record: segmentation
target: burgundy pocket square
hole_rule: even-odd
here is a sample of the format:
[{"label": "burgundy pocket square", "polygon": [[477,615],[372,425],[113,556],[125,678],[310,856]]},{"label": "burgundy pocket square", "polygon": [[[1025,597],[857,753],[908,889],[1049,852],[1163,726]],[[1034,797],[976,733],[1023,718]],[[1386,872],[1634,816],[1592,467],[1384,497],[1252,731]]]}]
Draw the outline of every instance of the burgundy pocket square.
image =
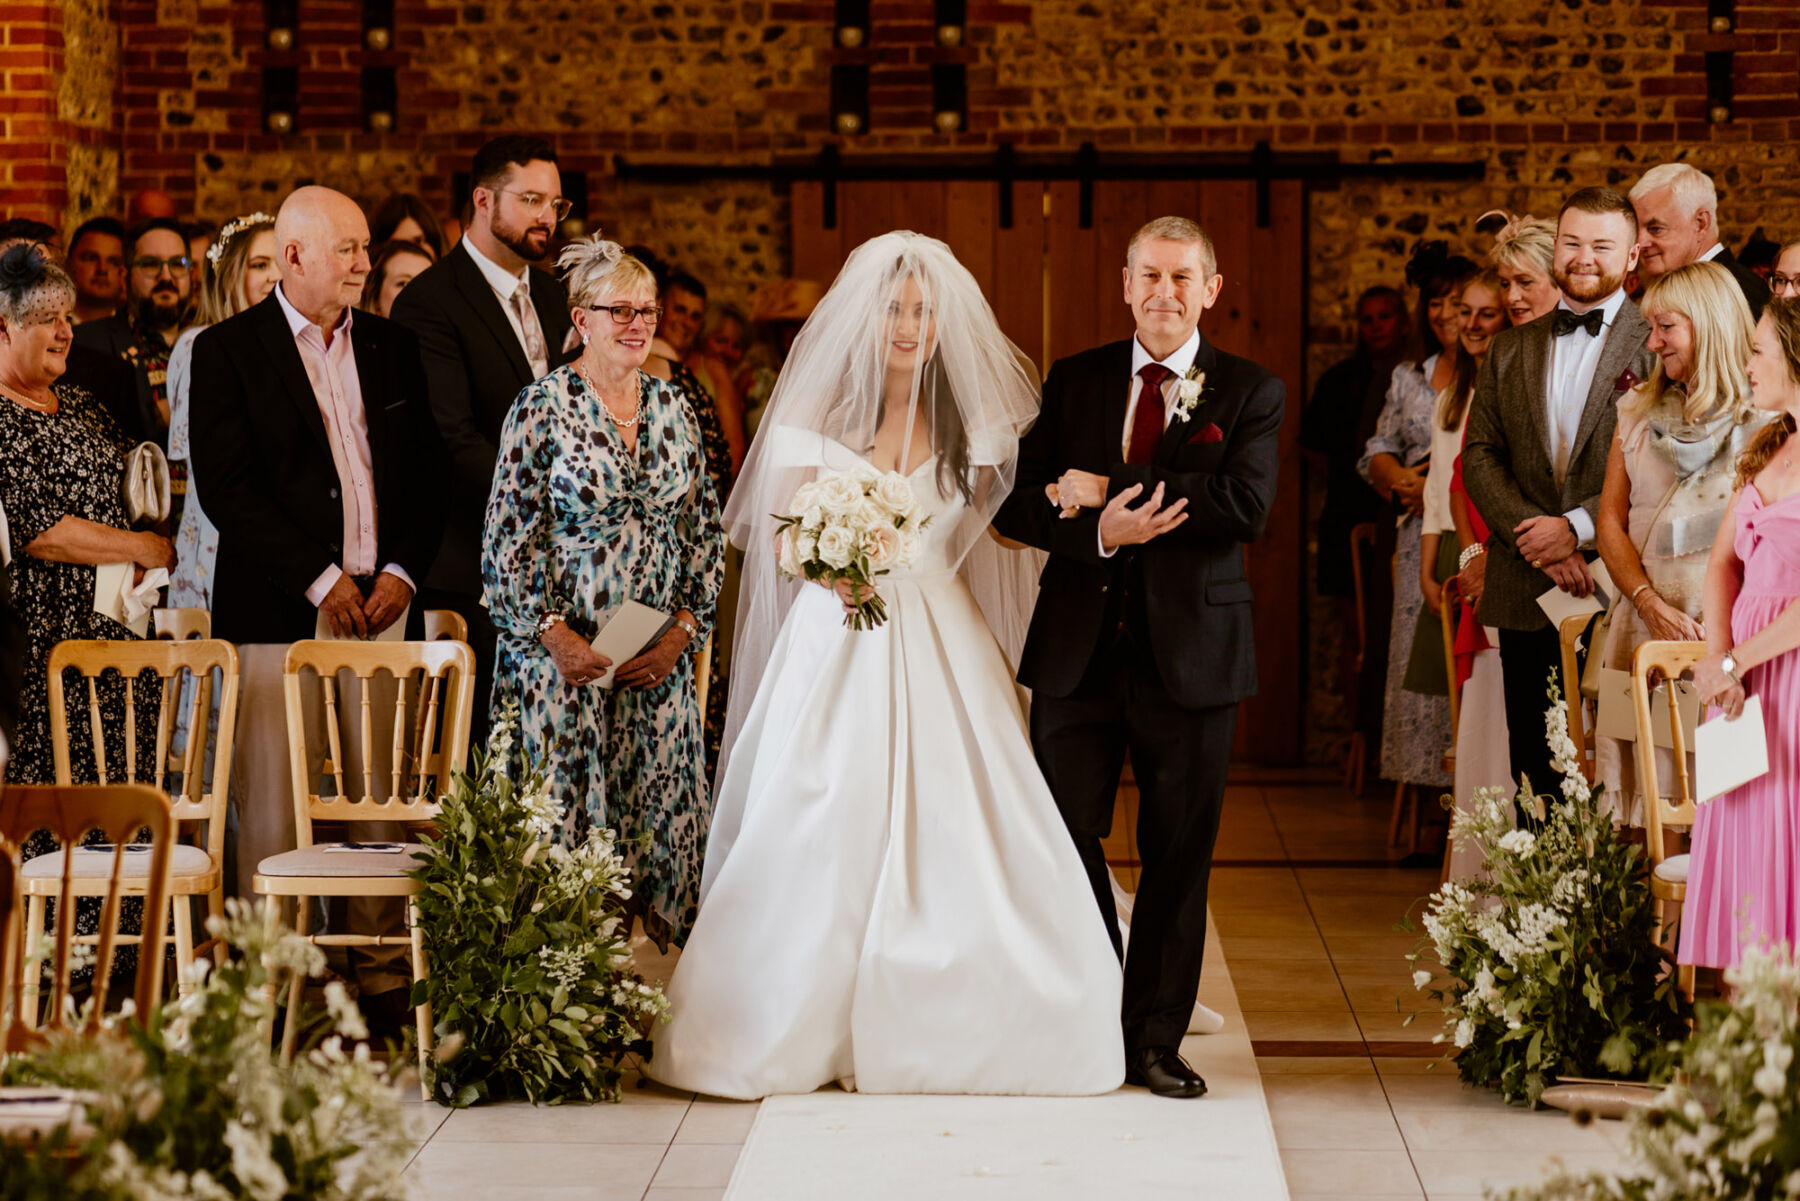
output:
[{"label": "burgundy pocket square", "polygon": [[1187,444],[1202,443],[1215,443],[1223,441],[1223,434],[1220,428],[1214,423],[1209,423],[1198,430],[1187,440]]}]

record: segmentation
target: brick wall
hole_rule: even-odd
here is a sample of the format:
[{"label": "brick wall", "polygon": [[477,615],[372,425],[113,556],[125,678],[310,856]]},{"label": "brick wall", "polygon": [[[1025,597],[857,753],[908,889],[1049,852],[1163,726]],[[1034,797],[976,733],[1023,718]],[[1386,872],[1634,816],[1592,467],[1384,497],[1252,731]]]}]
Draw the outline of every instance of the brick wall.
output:
[{"label": "brick wall", "polygon": [[112,92],[116,75],[115,32],[102,17],[100,0],[40,0],[28,3],[0,3],[0,75],[5,79],[0,89],[0,211],[62,225],[110,202],[117,171],[112,135]]}]

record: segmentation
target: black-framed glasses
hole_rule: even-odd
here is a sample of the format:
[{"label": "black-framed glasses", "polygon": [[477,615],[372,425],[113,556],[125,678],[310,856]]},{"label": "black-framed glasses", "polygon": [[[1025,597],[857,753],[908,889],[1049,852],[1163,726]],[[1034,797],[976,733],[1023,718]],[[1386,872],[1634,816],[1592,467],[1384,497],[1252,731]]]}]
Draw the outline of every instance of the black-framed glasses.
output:
[{"label": "black-framed glasses", "polygon": [[1772,290],[1777,296],[1787,296],[1800,291],[1800,276],[1789,276],[1776,273],[1769,276],[1769,283]]},{"label": "black-framed glasses", "polygon": [[628,326],[634,317],[641,317],[647,325],[653,326],[657,324],[664,310],[660,305],[639,308],[626,304],[608,306],[592,305],[586,307],[591,311],[607,313],[616,325]]},{"label": "black-framed glasses", "polygon": [[167,258],[160,258],[152,256],[141,256],[132,260],[130,265],[133,269],[149,275],[158,275],[166,268],[173,273],[189,271],[194,260],[185,255]]},{"label": "black-framed glasses", "polygon": [[548,197],[536,192],[522,192],[510,189],[500,189],[503,193],[517,197],[521,202],[534,216],[542,213],[547,208],[552,209],[558,222],[566,219],[572,210],[573,202],[563,197]]}]

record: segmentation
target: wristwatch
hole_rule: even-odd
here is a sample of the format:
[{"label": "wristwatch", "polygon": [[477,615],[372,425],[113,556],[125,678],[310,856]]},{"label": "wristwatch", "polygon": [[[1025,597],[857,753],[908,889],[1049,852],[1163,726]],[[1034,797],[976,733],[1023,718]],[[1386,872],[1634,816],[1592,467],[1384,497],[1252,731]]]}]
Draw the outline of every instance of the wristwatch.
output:
[{"label": "wristwatch", "polygon": [[1742,681],[1738,674],[1738,665],[1733,654],[1728,652],[1723,655],[1721,662],[1721,668],[1732,680],[1737,686],[1742,687]]}]

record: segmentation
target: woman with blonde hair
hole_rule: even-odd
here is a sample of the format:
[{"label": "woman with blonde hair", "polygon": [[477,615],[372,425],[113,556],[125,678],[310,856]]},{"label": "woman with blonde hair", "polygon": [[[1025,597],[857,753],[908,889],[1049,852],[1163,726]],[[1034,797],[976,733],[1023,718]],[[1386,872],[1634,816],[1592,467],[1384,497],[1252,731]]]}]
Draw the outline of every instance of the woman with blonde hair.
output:
[{"label": "woman with blonde hair", "polygon": [[[1652,328],[1648,345],[1660,360],[1650,379],[1622,397],[1597,522],[1597,546],[1618,591],[1599,648],[1603,666],[1629,672],[1636,647],[1646,640],[1701,640],[1704,636],[1704,587],[1708,557],[1726,514],[1733,490],[1733,465],[1768,419],[1754,408],[1747,373],[1755,327],[1742,292],[1728,270],[1702,261],[1659,276],[1646,290],[1641,307]],[[1596,744],[1596,768],[1619,820],[1642,824],[1641,799],[1631,750],[1615,739],[1600,736]]]},{"label": "woman with blonde hair", "polygon": [[[194,341],[201,331],[265,300],[280,278],[272,215],[258,212],[229,221],[207,249],[194,325],[182,333],[171,352],[168,367],[170,414],[168,456],[172,464],[186,464],[191,455],[189,433],[189,398]],[[202,509],[190,474],[175,543],[177,562],[170,578],[169,607],[210,609],[213,573],[220,536]]]}]

